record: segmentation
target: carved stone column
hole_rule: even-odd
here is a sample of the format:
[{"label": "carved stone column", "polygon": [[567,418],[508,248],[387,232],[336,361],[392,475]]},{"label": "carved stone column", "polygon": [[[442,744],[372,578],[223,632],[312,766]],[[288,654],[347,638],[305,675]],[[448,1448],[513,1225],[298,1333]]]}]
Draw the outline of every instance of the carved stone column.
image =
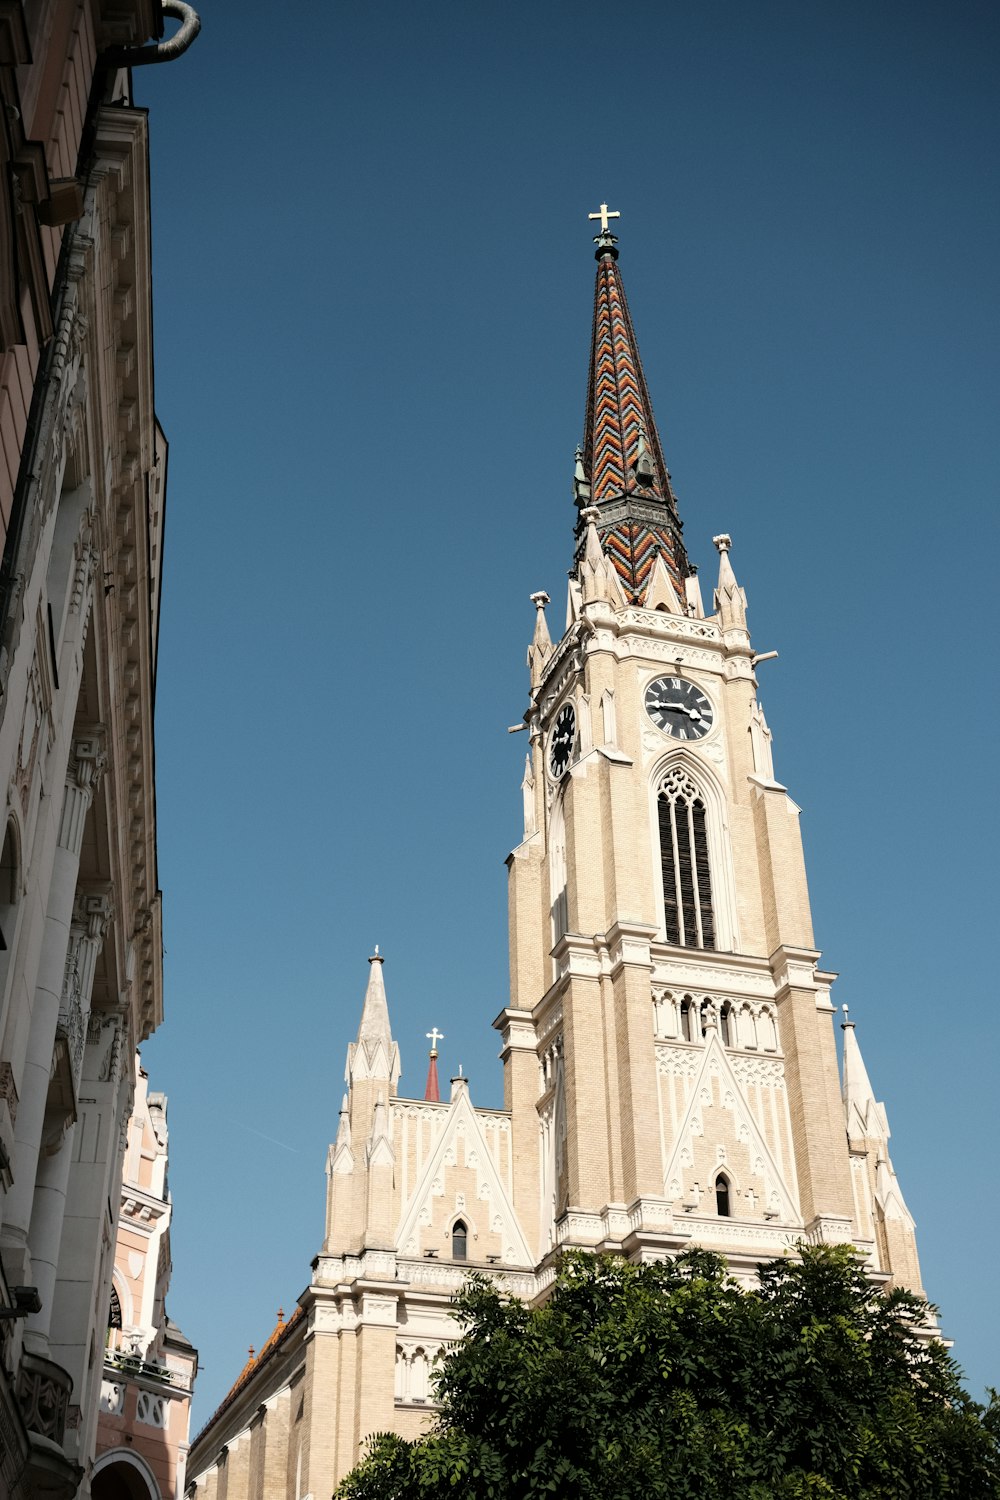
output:
[{"label": "carved stone column", "polygon": [[[47,905],[47,911],[16,1123],[13,1169],[14,1181],[6,1202],[4,1230],[8,1242],[27,1244],[39,1154],[41,1147],[56,1034],[62,996],[85,821],[106,764],[103,729],[97,728],[74,739],[71,749]],[[20,1274],[30,1277],[27,1259]]]},{"label": "carved stone column", "polygon": [[[40,1312],[29,1317],[25,1334],[26,1345],[42,1355],[47,1352],[68,1185],[76,1131],[76,1123],[57,1121],[53,1140],[43,1134],[30,1226],[29,1245],[34,1281],[42,1304]],[[67,1051],[74,1101],[78,1099],[89,1020],[95,968],[113,913],[110,889],[82,889],[76,896],[64,971],[63,990],[56,1034]]]}]

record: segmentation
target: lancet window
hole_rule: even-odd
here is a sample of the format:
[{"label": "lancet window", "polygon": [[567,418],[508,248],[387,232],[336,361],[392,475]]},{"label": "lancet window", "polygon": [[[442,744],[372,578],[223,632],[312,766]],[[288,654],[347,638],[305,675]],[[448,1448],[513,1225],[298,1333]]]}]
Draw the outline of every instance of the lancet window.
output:
[{"label": "lancet window", "polygon": [[731,1216],[730,1195],[730,1184],[725,1174],[720,1173],[715,1182],[716,1210],[718,1215],[726,1217]]},{"label": "lancet window", "polygon": [[456,1260],[467,1260],[468,1235],[467,1226],[463,1220],[456,1220],[452,1230],[452,1258]]},{"label": "lancet window", "polygon": [[715,937],[705,804],[699,789],[683,767],[675,766],[666,773],[659,787],[657,801],[663,886],[665,935],[668,942],[675,945],[711,949],[715,947]]}]

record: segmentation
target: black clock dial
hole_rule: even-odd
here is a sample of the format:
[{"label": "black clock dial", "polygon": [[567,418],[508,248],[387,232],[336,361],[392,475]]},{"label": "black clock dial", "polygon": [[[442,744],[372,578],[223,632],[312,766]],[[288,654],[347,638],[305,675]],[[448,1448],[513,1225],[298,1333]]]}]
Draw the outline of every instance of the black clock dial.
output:
[{"label": "black clock dial", "polygon": [[655,725],[673,738],[684,740],[696,740],[707,734],[713,724],[713,710],[710,700],[703,691],[692,682],[676,677],[655,679],[646,689],[644,701],[646,710]]},{"label": "black clock dial", "polygon": [[571,703],[566,703],[559,711],[551,735],[549,745],[549,767],[551,775],[556,779],[561,778],[568,766],[576,738],[576,720],[575,709]]}]

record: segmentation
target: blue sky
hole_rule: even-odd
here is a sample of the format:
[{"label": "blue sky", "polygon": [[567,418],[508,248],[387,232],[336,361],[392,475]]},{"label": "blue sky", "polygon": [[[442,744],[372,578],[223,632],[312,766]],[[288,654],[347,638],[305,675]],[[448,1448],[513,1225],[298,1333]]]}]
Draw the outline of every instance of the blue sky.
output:
[{"label": "blue sky", "polygon": [[594,268],[587,213],[604,200],[620,211],[621,267],[690,550],[709,592],[716,573],[712,534],[729,530],[757,649],[781,652],[760,671],[779,775],[801,806],[816,930],[893,1128],[893,1160],[918,1227],[925,1281],[974,1391],[1000,1379],[992,1255],[1000,1225],[996,1189],[996,747],[998,231],[997,11],[987,4],[604,3],[228,6],[203,0],[203,35],[179,62],[135,73],[136,97],[151,109],[157,406],[171,443],[157,712],[160,873],[165,896],[167,1020],[144,1057],[170,1102],[174,1277],[169,1309],[202,1351],[197,1426],[302,1289],[323,1233],[325,1161],[374,943],[380,942],[407,1093],[422,1091],[428,1029],[442,1029],[442,1073],[464,1066],[480,1104],[502,1102],[494,1018],[507,999],[505,855],[520,837],[522,738],[504,733],[524,712],[531,591],[547,588],[558,627],[572,547],[571,456],[582,435]]}]

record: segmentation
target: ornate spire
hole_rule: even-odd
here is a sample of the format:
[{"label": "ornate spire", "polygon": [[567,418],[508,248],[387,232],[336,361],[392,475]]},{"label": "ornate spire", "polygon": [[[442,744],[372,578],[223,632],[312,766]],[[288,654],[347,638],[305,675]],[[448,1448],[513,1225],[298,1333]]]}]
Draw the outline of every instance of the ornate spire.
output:
[{"label": "ornate spire", "polygon": [[[618,264],[617,238],[609,230],[606,204],[601,207],[601,233],[595,236],[597,271],[583,462],[578,461],[575,485],[578,506],[595,505],[600,511],[599,531],[601,542],[622,582],[628,601],[642,603],[657,556],[662,558],[676,596],[676,611],[686,612],[685,582],[689,569],[676,502],[659,439]],[[576,529],[580,539],[586,527],[581,517]]]}]

